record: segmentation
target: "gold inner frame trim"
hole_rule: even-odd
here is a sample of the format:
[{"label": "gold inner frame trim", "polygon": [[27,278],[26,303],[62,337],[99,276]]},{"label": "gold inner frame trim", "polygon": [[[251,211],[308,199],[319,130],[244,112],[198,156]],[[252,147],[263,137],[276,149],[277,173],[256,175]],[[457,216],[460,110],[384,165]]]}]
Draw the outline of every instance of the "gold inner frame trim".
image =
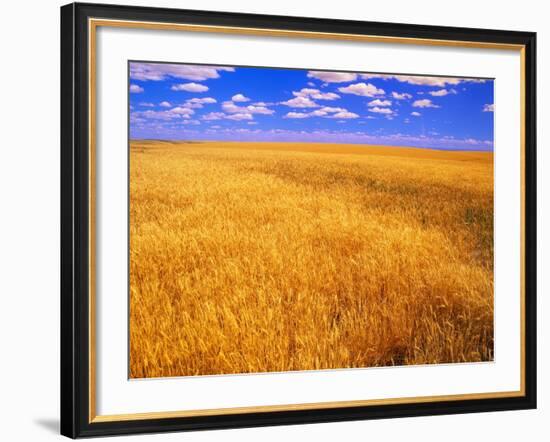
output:
[{"label": "gold inner frame trim", "polygon": [[[95,423],[170,418],[227,415],[253,413],[357,407],[451,401],[508,398],[525,396],[525,147],[525,100],[526,96],[525,83],[525,45],[516,44],[430,39],[304,31],[170,23],[146,22],[90,18],[88,22],[89,50],[88,58],[89,114],[89,233],[89,414],[89,423]],[[96,267],[95,218],[96,196],[96,166],[95,162],[96,150],[96,31],[99,26],[108,27],[195,32],[263,36],[334,40],[379,43],[509,50],[520,52],[520,161],[521,175],[520,192],[521,196],[520,259],[520,389],[516,391],[475,393],[345,401],[224,408],[103,415],[96,415],[96,286],[95,281]]]}]

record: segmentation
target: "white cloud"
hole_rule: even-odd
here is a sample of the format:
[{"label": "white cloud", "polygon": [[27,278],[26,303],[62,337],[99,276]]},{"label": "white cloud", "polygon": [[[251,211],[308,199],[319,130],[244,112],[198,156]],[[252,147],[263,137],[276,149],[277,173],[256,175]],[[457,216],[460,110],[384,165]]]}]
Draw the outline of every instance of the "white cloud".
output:
[{"label": "white cloud", "polygon": [[172,106],[170,102],[166,101],[162,101],[159,105],[159,106],[164,107],[170,107]]},{"label": "white cloud", "polygon": [[322,81],[328,83],[333,83],[348,82],[355,81],[358,75],[354,73],[337,72],[313,71],[309,71],[307,75],[309,79],[310,78],[314,78]]},{"label": "white cloud", "polygon": [[473,138],[469,138],[464,140],[464,142],[467,144],[474,145],[478,143],[478,140],[477,140]]},{"label": "white cloud", "polygon": [[339,98],[341,97],[337,94],[332,92],[328,92],[324,93],[323,92],[319,92],[319,93],[314,94],[311,96],[313,99],[326,100],[334,100]]},{"label": "white cloud", "polygon": [[290,107],[299,108],[307,108],[316,107],[320,106],[307,97],[306,97],[299,96],[281,103],[282,104]]},{"label": "white cloud", "polygon": [[326,107],[322,107],[320,110],[327,113],[340,112],[345,112],[346,110],[346,109],[339,107],[334,107],[324,106]]},{"label": "white cloud", "polygon": [[217,102],[217,100],[211,97],[198,98],[196,97],[186,100],[186,101],[190,103],[207,104],[212,104]]},{"label": "white cloud", "polygon": [[441,77],[419,76],[408,76],[398,75],[394,78],[401,82],[405,82],[410,84],[417,85],[435,86],[444,87],[447,85],[455,85],[459,84],[463,80],[459,78]]},{"label": "white cloud", "polygon": [[236,114],[226,115],[224,118],[232,120],[249,120],[253,119],[253,118],[252,114],[248,113],[234,113]]},{"label": "white cloud", "polygon": [[429,99],[421,99],[413,102],[412,106],[414,107],[423,108],[439,108],[440,106],[435,104]]},{"label": "white cloud", "polygon": [[444,87],[447,85],[456,85],[464,81],[471,81],[473,80],[466,79],[447,77],[418,76],[402,75],[374,74],[364,74],[360,76],[364,79],[381,79],[385,80],[394,79],[398,81],[415,85],[435,86]]},{"label": "white cloud", "polygon": [[274,111],[263,106],[260,106],[250,105],[243,109],[252,114],[256,114],[271,115],[275,112]]},{"label": "white cloud", "polygon": [[354,119],[359,117],[359,115],[355,113],[347,111],[341,111],[343,112],[338,112],[331,115],[330,118],[341,119]]},{"label": "white cloud", "polygon": [[284,117],[284,118],[297,119],[309,118],[311,115],[307,113],[299,112],[288,112]]},{"label": "white cloud", "polygon": [[410,113],[412,114],[410,115],[417,117],[421,116],[421,113],[415,111]]},{"label": "white cloud", "polygon": [[401,94],[394,91],[393,93],[392,91],[392,96],[394,99],[401,100],[408,99],[412,98],[412,95],[408,93],[401,93]]},{"label": "white cloud", "polygon": [[210,121],[223,119],[225,116],[225,114],[221,112],[211,112],[207,114],[205,114],[202,118],[203,120]]},{"label": "white cloud", "polygon": [[382,79],[386,80],[387,79],[391,79],[395,77],[393,75],[385,74],[360,74],[360,78],[365,80],[374,79]]},{"label": "white cloud", "polygon": [[174,114],[177,114],[182,116],[182,118],[189,118],[189,116],[194,114],[195,113],[192,109],[185,107],[175,107],[166,112]]},{"label": "white cloud", "polygon": [[433,96],[445,96],[451,94],[455,94],[457,93],[455,89],[448,89],[450,90],[444,89],[439,89],[441,90],[434,91],[430,91],[429,94]]},{"label": "white cloud", "polygon": [[292,92],[294,96],[299,97],[309,98],[323,100],[335,100],[341,97],[337,94],[330,92],[323,93],[317,89],[304,88],[297,92],[296,91]]},{"label": "white cloud", "polygon": [[240,120],[253,120],[253,114],[272,115],[274,111],[264,106],[251,105],[245,106],[238,106],[232,101],[224,101],[221,107],[224,112],[212,112],[203,116],[202,119],[207,121],[214,120],[226,119],[239,121]]},{"label": "white cloud", "polygon": [[129,89],[130,91],[130,93],[140,93],[144,92],[144,89],[140,86],[135,84],[131,84]]},{"label": "white cloud", "polygon": [[231,100],[234,102],[247,102],[251,100],[249,98],[244,96],[244,95],[239,93],[239,94],[234,95]]},{"label": "white cloud", "polygon": [[387,115],[392,115],[393,113],[393,112],[390,108],[384,107],[374,107],[367,110],[370,112],[377,113]]},{"label": "white cloud", "polygon": [[311,87],[315,87],[315,83],[314,83],[310,81],[306,83],[308,84],[307,85]]},{"label": "white cloud", "polygon": [[227,67],[171,64],[147,63],[140,63],[132,62],[130,65],[130,78],[138,80],[144,80],[159,81],[164,80],[169,77],[194,81],[203,81],[209,79],[216,79],[220,77],[219,72],[225,71],[228,72],[233,72],[236,70],[232,67]]},{"label": "white cloud", "polygon": [[210,104],[218,102],[213,98],[209,97],[208,97],[204,97],[206,98],[197,98],[187,99],[184,105],[182,106],[195,109],[199,109],[205,107],[202,105],[206,104]]},{"label": "white cloud", "polygon": [[328,112],[321,109],[319,109],[314,111],[313,111],[308,114],[308,115],[313,116],[325,116],[329,113]]},{"label": "white cloud", "polygon": [[362,96],[372,97],[385,94],[385,90],[378,88],[372,84],[368,83],[356,83],[346,87],[342,87],[338,88],[338,91],[348,94],[352,94]]},{"label": "white cloud", "polygon": [[384,107],[391,106],[391,101],[389,100],[384,100],[377,99],[370,101],[367,105],[367,106],[372,107],[377,106]]},{"label": "white cloud", "polygon": [[495,104],[485,104],[483,107],[483,112],[494,112],[495,108]]},{"label": "white cloud", "polygon": [[206,121],[211,121],[224,119],[235,120],[239,121],[240,120],[252,120],[253,118],[252,114],[248,113],[242,113],[226,114],[222,112],[212,112],[203,116],[202,119]]},{"label": "white cloud", "polygon": [[210,89],[206,86],[201,84],[195,83],[191,82],[193,83],[189,83],[174,85],[170,89],[174,91],[178,91],[197,92],[205,92],[209,90]]},{"label": "white cloud", "polygon": [[195,112],[191,109],[183,107],[176,107],[171,109],[163,111],[147,110],[145,111],[133,112],[131,116],[133,118],[141,118],[149,120],[160,120],[167,121],[175,119],[189,119],[191,115]]},{"label": "white cloud", "polygon": [[284,118],[299,119],[314,117],[322,117],[340,119],[352,119],[357,118],[360,116],[352,112],[349,112],[347,109],[338,107],[323,107],[323,108],[314,110],[310,112],[290,112],[285,115]]},{"label": "white cloud", "polygon": [[400,75],[378,74],[361,74],[361,79],[380,79],[387,80],[394,79],[398,81],[415,85],[435,86],[440,87],[445,87],[448,85],[457,85],[461,83],[484,83],[488,80],[482,79],[469,78],[449,77],[423,76]]},{"label": "white cloud", "polygon": [[155,107],[155,104],[148,102],[141,102],[140,101],[139,106],[146,107]]},{"label": "white cloud", "polygon": [[259,106],[251,105],[244,107],[237,105],[231,101],[226,101],[222,103],[222,110],[227,113],[234,114],[238,113],[272,115],[274,111],[264,106]]}]

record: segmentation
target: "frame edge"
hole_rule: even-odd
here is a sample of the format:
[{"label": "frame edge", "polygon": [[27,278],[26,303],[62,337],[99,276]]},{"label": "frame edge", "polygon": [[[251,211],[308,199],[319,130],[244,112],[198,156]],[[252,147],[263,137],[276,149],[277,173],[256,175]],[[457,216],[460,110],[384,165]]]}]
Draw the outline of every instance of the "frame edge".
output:
[{"label": "frame edge", "polygon": [[525,229],[524,233],[525,249],[524,273],[525,283],[525,343],[525,409],[537,409],[537,403],[537,165],[536,161],[537,153],[537,134],[536,130],[537,124],[537,92],[536,83],[537,35],[534,31],[526,34],[524,45],[525,57],[525,104],[525,161],[524,165],[525,203],[524,209]]},{"label": "frame edge", "polygon": [[76,437],[77,426],[76,409],[77,404],[75,382],[76,372],[73,335],[75,323],[74,313],[73,268],[73,160],[74,138],[73,127],[75,122],[74,117],[73,89],[74,83],[74,5],[70,4],[60,7],[60,45],[61,49],[60,72],[60,140],[61,144],[60,175],[60,189],[61,193],[60,216],[61,221],[60,234],[61,303],[60,328],[61,341],[60,356],[60,434],[72,438]]},{"label": "frame edge", "polygon": [[[228,415],[219,420],[168,419],[133,422],[94,423],[88,421],[88,386],[86,348],[88,321],[86,303],[89,294],[86,289],[88,278],[81,270],[87,266],[87,201],[79,199],[89,194],[82,175],[88,168],[87,150],[85,142],[87,131],[81,110],[86,108],[87,100],[82,91],[87,90],[87,75],[81,68],[87,64],[87,35],[81,35],[81,22],[89,17],[90,11],[116,10],[118,14],[144,13],[155,11],[160,15],[162,11],[202,15],[213,20],[216,15],[231,16],[240,20],[269,17],[244,14],[133,7],[109,5],[73,4],[61,6],[61,323],[61,434],[71,438],[125,434],[284,425],[400,417],[526,409],[536,408],[536,170],[536,33],[511,33],[511,38],[524,43],[526,56],[525,71],[525,196],[525,282],[526,298],[525,373],[526,387],[524,396],[495,402],[491,400],[450,404],[446,403],[404,406],[400,409],[381,407],[369,407],[368,413],[361,409],[351,410],[342,409],[340,413],[330,409],[325,413],[262,413],[239,417]],[[430,26],[404,25],[406,29],[415,26],[427,32],[440,32],[439,28]],[[283,17],[290,23],[304,19],[300,17]],[[318,22],[335,22],[327,19],[312,19]],[[464,28],[448,28],[459,33]],[[340,21],[339,25],[345,26],[345,21]],[[507,31],[492,31],[503,34]]]}]

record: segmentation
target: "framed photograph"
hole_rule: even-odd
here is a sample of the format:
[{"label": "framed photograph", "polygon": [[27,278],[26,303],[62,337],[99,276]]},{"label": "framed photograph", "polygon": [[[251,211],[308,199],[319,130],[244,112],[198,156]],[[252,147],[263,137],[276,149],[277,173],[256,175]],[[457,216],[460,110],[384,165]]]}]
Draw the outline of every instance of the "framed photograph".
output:
[{"label": "framed photograph", "polygon": [[71,4],[61,8],[61,433],[70,437],[259,426],[536,408],[536,318],[535,33],[89,4]]}]

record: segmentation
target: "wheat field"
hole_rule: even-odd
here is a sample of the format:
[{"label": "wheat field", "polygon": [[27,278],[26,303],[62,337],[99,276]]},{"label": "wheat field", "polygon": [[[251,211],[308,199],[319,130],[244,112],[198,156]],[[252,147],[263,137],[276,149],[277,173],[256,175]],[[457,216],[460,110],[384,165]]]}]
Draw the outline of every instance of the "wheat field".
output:
[{"label": "wheat field", "polygon": [[132,141],[130,153],[130,378],[266,372],[482,361],[493,360],[493,153],[453,152],[424,149],[326,144]]}]

